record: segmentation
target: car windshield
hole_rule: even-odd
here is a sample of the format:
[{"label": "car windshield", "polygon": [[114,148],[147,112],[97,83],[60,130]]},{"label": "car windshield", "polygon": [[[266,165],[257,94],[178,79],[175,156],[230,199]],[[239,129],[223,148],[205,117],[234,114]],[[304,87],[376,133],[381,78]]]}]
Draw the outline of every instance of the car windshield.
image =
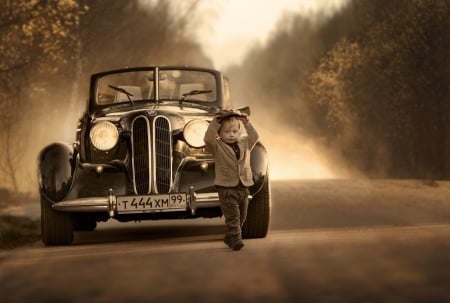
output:
[{"label": "car windshield", "polygon": [[[204,102],[215,102],[217,97],[216,80],[214,74],[206,71],[189,70],[179,69],[160,69],[158,72],[158,77],[155,77],[155,70],[136,70],[104,75],[97,79],[96,88],[96,100],[97,105],[106,105],[118,103],[141,101],[142,100],[160,101],[181,100],[191,102],[201,101]],[[156,81],[159,85],[156,90]]]}]

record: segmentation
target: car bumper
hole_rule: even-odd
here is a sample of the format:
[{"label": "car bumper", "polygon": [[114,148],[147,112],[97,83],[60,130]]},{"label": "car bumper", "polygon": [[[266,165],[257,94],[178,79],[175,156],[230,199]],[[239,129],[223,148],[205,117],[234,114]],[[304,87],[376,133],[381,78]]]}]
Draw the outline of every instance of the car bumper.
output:
[{"label": "car bumper", "polygon": [[[110,217],[114,217],[118,214],[117,207],[117,195],[116,197],[111,189],[108,196],[104,197],[95,197],[81,198],[56,202],[52,204],[52,208],[57,211],[70,212],[104,212],[108,213]],[[177,209],[174,211],[184,211],[189,212],[193,215],[195,215],[197,208],[207,208],[218,207],[220,206],[219,197],[217,192],[203,193],[196,193],[192,188],[187,195],[188,200],[186,204],[186,209]],[[160,212],[165,210],[157,210],[156,212]],[[168,209],[165,211],[172,211],[174,210]],[[253,196],[248,196],[250,200]]]}]

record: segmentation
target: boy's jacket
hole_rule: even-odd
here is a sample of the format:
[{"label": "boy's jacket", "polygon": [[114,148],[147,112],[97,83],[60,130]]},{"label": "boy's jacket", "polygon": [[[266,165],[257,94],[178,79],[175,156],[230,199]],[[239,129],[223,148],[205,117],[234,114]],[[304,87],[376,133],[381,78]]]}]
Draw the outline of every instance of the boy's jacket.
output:
[{"label": "boy's jacket", "polygon": [[218,132],[220,125],[217,121],[212,120],[205,134],[204,140],[206,145],[211,149],[215,156],[215,185],[227,187],[233,187],[238,185],[240,181],[244,186],[248,187],[254,184],[250,163],[250,152],[255,145],[259,138],[258,134],[249,121],[243,124],[247,132],[247,136],[240,137],[238,144],[240,151],[240,157],[238,160],[235,153],[232,148],[218,137]]}]

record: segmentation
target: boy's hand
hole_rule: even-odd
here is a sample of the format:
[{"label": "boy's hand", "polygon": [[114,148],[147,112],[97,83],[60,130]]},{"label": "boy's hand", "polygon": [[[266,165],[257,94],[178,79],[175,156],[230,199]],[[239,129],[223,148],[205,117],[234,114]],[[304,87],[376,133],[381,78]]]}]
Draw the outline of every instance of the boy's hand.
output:
[{"label": "boy's hand", "polygon": [[243,113],[242,113],[238,110],[220,110],[213,119],[214,120],[218,122],[220,124],[222,119],[226,117],[233,116],[237,117],[236,118],[244,123],[245,123],[249,122],[249,118],[247,114]]},{"label": "boy's hand", "polygon": [[247,123],[249,120],[249,118],[247,114],[243,113],[242,112],[238,118],[240,120],[245,123]]}]

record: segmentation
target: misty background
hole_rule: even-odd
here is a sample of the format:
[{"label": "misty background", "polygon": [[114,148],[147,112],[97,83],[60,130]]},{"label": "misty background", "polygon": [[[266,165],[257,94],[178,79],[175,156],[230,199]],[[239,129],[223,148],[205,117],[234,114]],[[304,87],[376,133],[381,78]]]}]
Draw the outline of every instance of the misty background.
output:
[{"label": "misty background", "polygon": [[[351,0],[332,14],[319,11],[306,15],[294,12],[285,14],[264,45],[255,44],[240,63],[222,69],[229,78],[235,107],[249,105],[256,125],[271,157],[271,175],[276,178],[390,178],[440,180],[450,180],[450,0]],[[47,144],[57,141],[72,143],[75,138],[76,123],[86,106],[90,74],[97,72],[130,66],[155,65],[183,65],[215,67],[212,59],[207,56],[196,33],[198,28],[217,16],[206,14],[199,8],[204,0],[187,0],[182,11],[171,7],[172,1],[157,0],[142,2],[138,0],[117,1],[99,0],[52,0],[20,1],[0,0],[0,158],[0,198],[13,195],[37,196],[36,162],[39,151]]]}]

